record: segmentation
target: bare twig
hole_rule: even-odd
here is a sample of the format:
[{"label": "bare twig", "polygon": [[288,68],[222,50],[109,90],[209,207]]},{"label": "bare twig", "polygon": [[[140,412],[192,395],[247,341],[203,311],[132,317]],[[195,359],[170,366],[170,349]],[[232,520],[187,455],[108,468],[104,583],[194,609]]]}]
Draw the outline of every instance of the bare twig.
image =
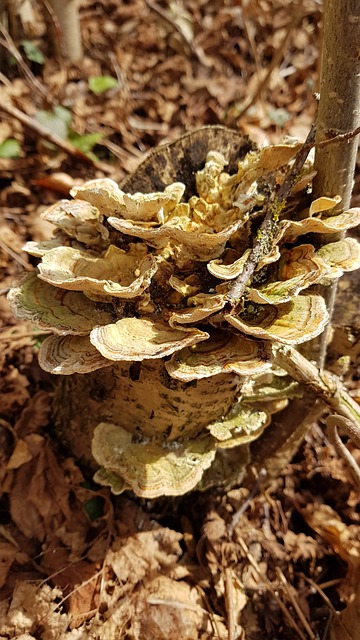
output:
[{"label": "bare twig", "polygon": [[254,483],[247,497],[238,510],[234,514],[228,527],[228,531],[230,536],[233,534],[234,530],[238,523],[241,516],[247,509],[251,503],[259,489],[259,485],[261,480],[266,476],[266,469],[260,469],[259,474]]},{"label": "bare twig", "polygon": [[290,625],[298,635],[301,640],[307,640],[305,636],[294,619],[284,603],[282,601],[277,592],[274,588],[272,584],[263,573],[259,565],[253,556],[242,538],[238,535],[237,540],[238,544],[247,558],[249,562],[254,569],[261,580],[272,595],[283,614],[285,618]]},{"label": "bare twig", "polygon": [[336,413],[347,420],[346,425],[347,432],[357,444],[360,444],[360,407],[347,392],[338,377],[324,370],[320,370],[296,350],[292,347],[278,345],[275,349],[275,361],[279,366],[287,371],[294,379],[310,388],[313,393],[319,397]]},{"label": "bare twig", "polygon": [[9,255],[25,269],[30,272],[33,268],[33,267],[27,263],[25,259],[20,255],[19,255],[10,247],[6,243],[1,240],[0,241],[0,246],[3,251]]},{"label": "bare twig", "polygon": [[41,95],[42,99],[46,98],[48,101],[48,92],[45,88],[34,75],[28,66],[24,61],[17,48],[13,40],[10,35],[3,26],[0,22],[0,32],[3,37],[0,40],[0,45],[9,51],[9,52],[15,59],[25,78],[30,86],[33,90]]},{"label": "bare twig", "polygon": [[0,104],[0,110],[17,119],[24,125],[36,132],[38,136],[52,143],[73,157],[86,163],[94,166],[105,173],[111,173],[113,169],[106,164],[97,160],[94,160],[65,140],[53,133],[38,122],[23,112],[8,103]]},{"label": "bare twig", "polygon": [[299,618],[310,639],[311,640],[316,640],[316,637],[311,628],[299,604],[295,594],[296,594],[294,587],[288,583],[288,582],[280,567],[276,567],[276,572],[282,586]]},{"label": "bare twig", "polygon": [[65,58],[63,50],[61,34],[61,29],[58,18],[53,8],[48,0],[40,0],[44,8],[45,16],[45,21],[48,25],[49,30],[51,35],[51,41],[53,48],[54,56],[64,69],[65,65]]},{"label": "bare twig", "polygon": [[236,640],[235,634],[236,627],[235,614],[233,604],[234,599],[232,577],[232,569],[229,567],[225,567],[225,595],[227,615],[228,631],[228,640]]},{"label": "bare twig", "polygon": [[354,442],[360,449],[360,433],[352,421],[349,420],[340,415],[336,415],[329,416],[326,420],[327,432],[329,439],[339,456],[339,457],[343,458],[350,470],[357,485],[360,486],[360,468],[356,461],[339,436],[338,431],[339,426]]},{"label": "bare twig", "polygon": [[315,138],[315,127],[313,125],[304,143],[296,155],[294,161],[277,193],[269,200],[265,210],[265,216],[256,237],[254,241],[254,245],[241,273],[235,280],[227,295],[227,299],[233,307],[239,303],[247,285],[255,270],[260,260],[273,249],[274,235],[275,237],[279,221],[279,213],[283,210],[287,199],[302,167],[307,157]]},{"label": "bare twig", "polygon": [[348,141],[360,135],[360,126],[355,129],[343,133],[339,133],[335,134],[334,130],[330,130],[326,133],[332,136],[324,140],[317,142],[313,145],[316,149],[323,148],[331,144],[343,142]]}]

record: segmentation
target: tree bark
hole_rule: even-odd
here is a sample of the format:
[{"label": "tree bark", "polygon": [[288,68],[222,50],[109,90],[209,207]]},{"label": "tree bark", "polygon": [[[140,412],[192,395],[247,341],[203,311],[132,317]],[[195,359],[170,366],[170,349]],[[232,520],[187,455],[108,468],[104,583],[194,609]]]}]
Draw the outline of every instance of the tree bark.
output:
[{"label": "tree bark", "polygon": [[[83,56],[82,42],[78,9],[79,0],[50,0],[50,4],[54,11],[59,22],[62,46],[64,56],[71,62],[79,62]],[[56,51],[56,42],[55,44],[55,53]]]},{"label": "tree bark", "polygon": [[[316,143],[353,130],[360,126],[360,60],[358,48],[360,40],[360,5],[359,0],[325,0],[325,15],[320,95],[316,132]],[[317,148],[315,155],[315,169],[317,173],[313,185],[314,197],[341,195],[342,201],[331,213],[336,213],[349,207],[352,189],[358,143],[358,137],[350,140]]]},{"label": "tree bark", "polygon": [[[324,26],[320,96],[316,130],[316,143],[322,142],[337,135],[353,131],[360,126],[360,59],[359,55],[360,31],[360,0],[325,0],[324,15]],[[350,204],[359,138],[355,137],[349,140],[316,148],[315,155],[315,168],[317,172],[313,186],[314,197],[341,195],[342,200],[330,213],[335,214],[350,208]],[[305,349],[305,353],[323,367],[325,363],[328,329]],[[326,300],[329,313],[331,318],[335,302],[337,282],[328,287],[319,287],[318,291]],[[325,238],[321,238],[322,242],[333,242],[341,238],[340,234]]]}]

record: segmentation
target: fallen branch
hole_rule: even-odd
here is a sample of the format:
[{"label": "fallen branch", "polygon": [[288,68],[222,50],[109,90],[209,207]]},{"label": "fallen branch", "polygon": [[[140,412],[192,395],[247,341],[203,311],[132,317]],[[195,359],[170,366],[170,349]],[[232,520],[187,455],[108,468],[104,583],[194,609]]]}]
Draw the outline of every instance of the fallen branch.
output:
[{"label": "fallen branch", "polygon": [[105,173],[111,173],[114,169],[107,164],[97,160],[94,160],[66,140],[53,133],[34,119],[18,109],[7,103],[3,104],[0,104],[0,110],[15,118],[25,126],[35,131],[38,136],[52,143],[64,151],[69,155],[75,158],[93,166]]},{"label": "fallen branch", "polygon": [[347,392],[343,386],[339,378],[327,371],[319,369],[296,350],[295,348],[286,346],[278,346],[274,348],[275,356],[275,363],[285,370],[292,377],[300,383],[309,388],[311,392],[321,399],[337,414],[346,419],[346,423],[341,422],[341,426],[346,425],[347,433],[360,447],[360,407]]},{"label": "fallen branch", "polygon": [[254,241],[254,245],[241,273],[235,280],[227,295],[227,300],[234,308],[241,300],[241,298],[260,260],[270,253],[273,248],[275,238],[279,222],[279,213],[284,209],[287,199],[312,146],[315,139],[315,126],[313,125],[304,143],[296,154],[294,162],[279,189],[268,202],[265,209],[265,216]]}]

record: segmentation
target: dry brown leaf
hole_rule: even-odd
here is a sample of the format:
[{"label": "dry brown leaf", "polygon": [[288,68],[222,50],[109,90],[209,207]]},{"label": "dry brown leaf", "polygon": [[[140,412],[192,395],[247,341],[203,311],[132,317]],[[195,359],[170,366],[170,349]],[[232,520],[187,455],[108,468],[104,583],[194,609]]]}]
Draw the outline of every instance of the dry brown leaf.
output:
[{"label": "dry brown leaf", "polygon": [[[18,562],[19,564],[23,564],[29,559],[26,553],[17,548],[15,544],[1,540],[0,543],[0,590],[6,583],[7,577],[12,565],[14,561]],[[1,632],[1,626],[0,628],[0,634]]]},{"label": "dry brown leaf", "polygon": [[345,609],[340,613],[338,617],[334,617],[330,630],[330,640],[360,640],[360,581],[358,581],[358,585],[354,595]]},{"label": "dry brown leaf", "polygon": [[[12,486],[9,497],[11,517],[20,531],[28,538],[34,537],[43,542],[48,536],[58,535],[59,539],[64,538],[72,548],[74,552],[82,552],[83,538],[89,526],[89,522],[85,513],[73,499],[71,485],[67,479],[67,471],[56,458],[49,441],[37,434],[27,435],[27,442],[33,458],[14,471]],[[74,480],[80,481],[80,472],[75,469]]]}]

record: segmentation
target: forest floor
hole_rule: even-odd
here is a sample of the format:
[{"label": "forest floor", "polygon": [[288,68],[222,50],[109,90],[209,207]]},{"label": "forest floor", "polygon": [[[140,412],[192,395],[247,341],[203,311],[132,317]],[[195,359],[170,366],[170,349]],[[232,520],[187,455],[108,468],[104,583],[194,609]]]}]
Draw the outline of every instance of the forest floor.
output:
[{"label": "forest floor", "polygon": [[[27,321],[13,318],[5,295],[20,273],[34,268],[22,248],[25,241],[48,239],[53,229],[39,214],[82,181],[106,175],[120,182],[154,146],[204,124],[225,124],[247,134],[259,145],[282,141],[286,137],[304,139],[315,117],[322,15],[320,1],[255,0],[251,2],[188,0],[170,2],[147,0],[86,0],[81,3],[81,24],[85,54],[80,64],[68,66],[53,59],[39,4],[35,3],[36,20],[27,30],[23,43],[11,41],[3,27],[0,36],[0,82],[2,118],[0,125],[0,447],[0,639],[32,640],[122,639],[127,640],[237,639],[256,640],[354,640],[360,637],[360,517],[358,492],[344,461],[337,456],[319,423],[312,426],[300,450],[279,476],[249,488],[215,489],[174,500],[144,501],[127,494],[114,498],[107,489],[99,488],[56,439],[51,423],[51,400],[56,379],[38,368],[36,353],[42,334]],[[358,369],[360,325],[347,333],[339,329],[337,355],[349,355],[350,368],[338,371],[355,399],[359,396]],[[40,122],[58,134],[69,147],[62,147],[41,135],[36,124]],[[109,90],[95,85],[91,78],[111,75]],[[8,110],[7,103],[32,119],[26,124]],[[77,148],[93,155],[83,157]],[[236,513],[237,525],[230,528]]]}]

